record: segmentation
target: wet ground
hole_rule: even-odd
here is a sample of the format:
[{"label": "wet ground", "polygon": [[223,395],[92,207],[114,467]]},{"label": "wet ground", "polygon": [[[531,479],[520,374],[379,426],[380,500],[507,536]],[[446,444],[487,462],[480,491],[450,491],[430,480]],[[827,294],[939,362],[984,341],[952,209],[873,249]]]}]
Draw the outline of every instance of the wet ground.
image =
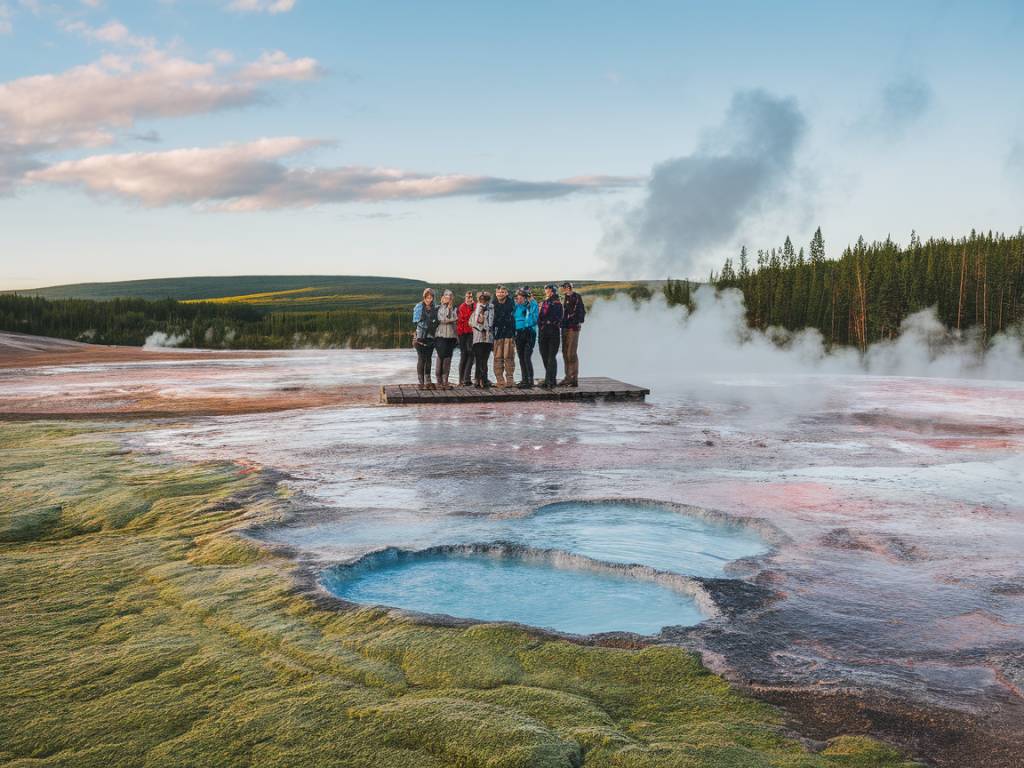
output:
[{"label": "wet ground", "polygon": [[[353,404],[251,414],[150,421],[126,438],[135,449],[182,459],[224,458],[279,470],[292,477],[291,485],[310,499],[310,515],[280,533],[307,558],[327,564],[373,551],[382,543],[411,548],[439,543],[395,522],[415,518],[449,526],[467,516],[525,519],[545,504],[583,499],[650,499],[719,511],[778,532],[769,553],[733,562],[721,576],[760,587],[772,600],[738,598],[721,616],[673,634],[672,639],[703,651],[706,664],[786,707],[811,730],[853,725],[898,740],[943,765],[1018,765],[1024,738],[1024,432],[1024,383],[850,376],[685,377],[656,387],[647,404],[601,405],[568,403],[379,407],[366,397]],[[145,381],[183,402],[213,394],[233,399],[264,391],[286,399],[288,391],[408,378],[408,354],[339,351],[210,364],[195,361],[139,367],[102,363],[87,369],[8,369],[0,372],[0,411],[16,398],[36,402],[68,396],[114,401],[117,388]],[[318,536],[316,531],[372,530],[374,520],[393,527],[393,541]]]}]

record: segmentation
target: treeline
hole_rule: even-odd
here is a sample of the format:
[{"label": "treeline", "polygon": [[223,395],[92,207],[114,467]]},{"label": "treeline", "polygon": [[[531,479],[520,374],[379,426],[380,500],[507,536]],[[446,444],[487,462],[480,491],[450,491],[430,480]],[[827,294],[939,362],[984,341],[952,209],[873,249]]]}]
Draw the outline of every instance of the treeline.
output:
[{"label": "treeline", "polygon": [[[711,283],[719,288],[737,288],[744,293],[749,325],[762,329],[775,325],[794,330],[810,327],[819,329],[828,343],[854,345],[863,349],[870,343],[898,335],[900,324],[908,315],[935,306],[939,319],[950,329],[974,329],[984,340],[1024,321],[1024,232],[1011,235],[972,232],[969,236],[957,239],[930,239],[924,243],[914,232],[905,248],[888,239],[868,244],[861,238],[834,260],[826,258],[824,238],[819,227],[806,250],[796,249],[788,236],[782,247],[759,251],[752,260],[744,246],[736,263],[727,258],[719,274],[711,273]],[[689,303],[689,283],[669,280],[664,289],[670,303]]]},{"label": "treeline", "polygon": [[101,301],[78,299],[51,299],[13,294],[0,294],[0,330],[13,331],[95,343],[140,346],[156,332],[180,339],[180,346],[223,349],[281,349],[311,347],[393,348],[407,345],[410,333],[410,312],[406,310],[345,309],[316,312],[265,312],[245,303],[183,303],[172,300],[116,299]]}]

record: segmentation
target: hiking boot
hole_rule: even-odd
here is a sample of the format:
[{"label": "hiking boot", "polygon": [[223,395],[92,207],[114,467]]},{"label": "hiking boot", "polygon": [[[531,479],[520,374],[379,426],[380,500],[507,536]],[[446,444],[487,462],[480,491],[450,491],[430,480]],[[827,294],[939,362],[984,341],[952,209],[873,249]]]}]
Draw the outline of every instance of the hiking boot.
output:
[{"label": "hiking boot", "polygon": [[561,386],[563,387],[568,386],[572,386],[571,381],[572,380],[567,377],[563,379],[559,382],[558,382],[557,386]]},{"label": "hiking boot", "polygon": [[570,383],[569,386],[574,388],[578,388],[579,384],[577,379],[573,379]]}]

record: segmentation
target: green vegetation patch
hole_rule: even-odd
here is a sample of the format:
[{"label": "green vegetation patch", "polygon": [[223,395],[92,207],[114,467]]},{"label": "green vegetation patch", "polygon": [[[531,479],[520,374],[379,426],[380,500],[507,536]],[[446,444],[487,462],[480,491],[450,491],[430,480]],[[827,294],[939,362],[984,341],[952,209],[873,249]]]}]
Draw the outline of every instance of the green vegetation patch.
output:
[{"label": "green vegetation patch", "polygon": [[782,735],[777,711],[737,693],[682,648],[654,647],[639,651],[590,647],[548,640],[502,624],[449,628],[422,625],[377,608],[340,612],[322,609],[294,590],[290,561],[275,558],[238,533],[244,526],[281,519],[294,502],[261,477],[228,464],[164,465],[120,453],[108,440],[95,439],[77,427],[39,424],[0,424],[0,675],[0,764],[11,766],[317,766],[542,768],[546,766],[775,766],[796,767],[909,765],[894,750],[864,737],[840,737],[818,755]]}]

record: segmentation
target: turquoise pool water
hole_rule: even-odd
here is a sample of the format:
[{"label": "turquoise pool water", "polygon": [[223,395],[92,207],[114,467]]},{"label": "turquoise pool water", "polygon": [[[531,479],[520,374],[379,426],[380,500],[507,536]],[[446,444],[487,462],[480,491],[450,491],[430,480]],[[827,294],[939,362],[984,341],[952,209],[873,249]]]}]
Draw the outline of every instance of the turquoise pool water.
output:
[{"label": "turquoise pool water", "polygon": [[691,597],[666,586],[622,575],[558,567],[535,561],[489,555],[431,555],[388,562],[373,568],[347,573],[344,568],[331,572],[324,580],[325,586],[335,595],[356,603],[391,606],[424,613],[441,614],[491,621],[510,621],[577,634],[589,634],[620,630],[647,635],[656,634],[666,625],[694,625],[704,618]]},{"label": "turquoise pool water", "polygon": [[[340,567],[329,572],[322,582],[329,591],[351,602],[386,605],[415,611],[486,620],[506,620],[580,634],[619,630],[654,635],[664,626],[696,624],[704,618],[691,596],[656,580],[638,578],[622,571],[575,567],[567,557],[560,560],[453,553],[370,559],[355,568]],[[503,542],[533,550],[555,550],[609,564],[634,564],[687,576],[721,577],[728,561],[766,553],[768,546],[757,534],[741,526],[720,524],[656,503],[613,502],[561,503],[544,506],[532,515],[511,518],[401,513],[394,515],[351,518],[288,533],[288,542],[308,548],[357,547],[364,551],[391,548],[415,551],[441,546]]]}]

